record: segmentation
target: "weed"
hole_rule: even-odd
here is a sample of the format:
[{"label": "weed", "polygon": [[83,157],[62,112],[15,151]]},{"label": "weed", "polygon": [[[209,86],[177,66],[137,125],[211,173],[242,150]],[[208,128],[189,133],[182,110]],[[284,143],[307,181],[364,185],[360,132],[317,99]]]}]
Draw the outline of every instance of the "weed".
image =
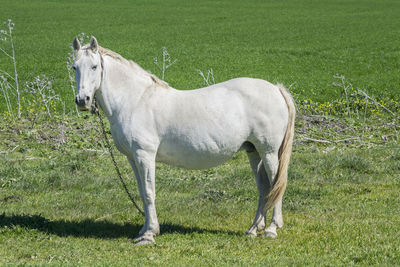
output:
[{"label": "weed", "polygon": [[354,88],[352,84],[346,82],[344,75],[335,75],[333,79],[340,79],[340,83],[334,81],[333,85],[342,89],[343,91],[340,98],[335,100],[322,103],[316,102],[308,98],[303,98],[299,95],[295,93],[295,98],[300,110],[304,113],[312,114],[316,115],[348,117],[349,118],[362,119],[364,124],[367,117],[375,116],[380,117],[384,117],[386,112],[393,116],[395,118],[397,118],[396,113],[400,112],[400,100],[380,98],[374,98],[370,96],[363,90]]},{"label": "weed", "polygon": [[[2,24],[6,26],[6,30],[0,30],[0,41],[4,43],[8,43],[10,47],[11,54],[5,49],[0,47],[0,50],[3,54],[11,59],[13,64],[14,76],[12,76],[8,73],[0,69],[1,76],[0,77],[2,81],[0,82],[0,86],[2,89],[5,100],[7,104],[8,112],[13,115],[10,99],[8,93],[11,88],[15,91],[17,100],[17,115],[19,119],[21,116],[21,100],[19,87],[17,67],[16,66],[16,60],[14,44],[13,39],[13,31],[15,24],[9,19]],[[11,78],[14,81],[14,85],[8,82],[7,77]]]},{"label": "weed", "polygon": [[44,75],[40,76],[36,76],[31,82],[26,82],[24,87],[26,92],[32,95],[32,101],[29,101],[29,106],[28,110],[29,114],[35,114],[35,116],[39,116],[41,112],[46,112],[49,117],[52,117],[52,113],[56,112],[56,103],[60,100],[59,96],[54,92],[52,84],[52,80]]},{"label": "weed", "polygon": [[346,106],[347,114],[350,118],[351,116],[350,107],[349,105],[350,103],[348,95],[348,91],[351,87],[352,89],[352,84],[347,84],[345,81],[345,76],[336,74],[338,75],[334,75],[333,78],[336,79],[340,80],[340,82],[333,82],[333,86],[339,87],[342,88],[345,96],[346,102]]},{"label": "weed", "polygon": [[216,83],[215,82],[213,71],[212,69],[208,69],[206,77],[204,74],[201,70],[198,70],[199,75],[203,78],[203,81],[206,86],[209,86]]},{"label": "weed", "polygon": [[1,75],[0,78],[0,87],[2,91],[4,100],[5,100],[6,105],[7,109],[7,115],[13,116],[13,110],[11,101],[10,96],[11,93],[12,95],[12,86],[8,81],[7,77],[6,77],[3,75]]},{"label": "weed", "polygon": [[166,47],[162,47],[161,49],[161,53],[162,61],[160,64],[158,57],[154,57],[153,61],[156,66],[160,69],[161,73],[161,78],[163,81],[165,77],[165,73],[167,69],[177,62],[177,59],[172,60],[169,53],[168,52]]}]

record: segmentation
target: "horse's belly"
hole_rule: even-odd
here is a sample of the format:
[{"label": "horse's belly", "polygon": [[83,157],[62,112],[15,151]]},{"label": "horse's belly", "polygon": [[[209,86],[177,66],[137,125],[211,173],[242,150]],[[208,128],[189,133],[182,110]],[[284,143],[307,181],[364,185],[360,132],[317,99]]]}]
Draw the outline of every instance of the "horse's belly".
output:
[{"label": "horse's belly", "polygon": [[159,147],[156,159],[157,161],[180,167],[191,169],[200,169],[213,167],[222,164],[228,160],[239,150],[240,146],[230,146],[229,148],[221,146],[214,145],[208,145],[200,144],[202,145],[180,144],[180,145],[172,143],[161,143],[160,147]]}]

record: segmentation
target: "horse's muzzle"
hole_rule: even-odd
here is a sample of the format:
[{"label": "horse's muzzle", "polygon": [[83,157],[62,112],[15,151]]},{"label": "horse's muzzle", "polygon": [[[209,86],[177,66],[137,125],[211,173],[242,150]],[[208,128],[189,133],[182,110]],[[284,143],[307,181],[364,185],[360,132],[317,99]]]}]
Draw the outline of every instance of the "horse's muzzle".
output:
[{"label": "horse's muzzle", "polygon": [[80,111],[88,111],[90,108],[91,102],[91,98],[88,96],[87,96],[83,98],[79,98],[77,95],[75,98],[75,102],[78,107]]}]

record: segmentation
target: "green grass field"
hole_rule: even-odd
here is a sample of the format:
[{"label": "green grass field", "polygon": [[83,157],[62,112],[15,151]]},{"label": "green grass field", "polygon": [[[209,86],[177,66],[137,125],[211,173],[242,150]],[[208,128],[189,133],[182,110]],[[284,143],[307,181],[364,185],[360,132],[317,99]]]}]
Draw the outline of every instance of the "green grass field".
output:
[{"label": "green grass field", "polygon": [[[400,145],[399,140],[400,44],[400,2],[396,0],[357,0],[219,1],[121,1],[22,1],[1,0],[0,5],[0,22],[10,18],[15,22],[14,36],[17,64],[21,86],[41,73],[54,79],[54,88],[66,105],[65,113],[59,101],[51,119],[44,113],[32,113],[23,101],[23,118],[18,120],[5,115],[6,108],[2,97],[0,104],[0,265],[73,265],[196,266],[213,265],[217,266],[324,265],[328,266],[371,265],[396,266],[400,264]],[[172,57],[179,59],[166,73],[166,81],[175,88],[190,89],[205,85],[197,70],[213,69],[216,83],[239,76],[258,77],[290,86],[298,102],[295,143],[283,209],[285,224],[278,232],[278,239],[245,237],[244,232],[251,224],[256,208],[257,190],[245,153],[240,152],[224,165],[209,170],[191,171],[158,164],[156,173],[157,207],[162,233],[156,239],[157,245],[137,247],[132,243],[144,220],[133,208],[118,181],[94,116],[82,114],[79,118],[73,111],[73,99],[66,67],[66,62],[73,37],[82,32],[96,36],[100,44],[136,62],[146,69],[161,76],[152,59],[160,56],[161,47],[165,46]],[[356,87],[364,89],[370,96],[384,99],[382,103],[396,114],[391,114],[371,102],[364,105],[360,96],[349,96],[352,102],[334,102],[344,98],[342,88],[332,86],[334,74],[341,74]],[[317,114],[304,99],[333,103],[338,110],[329,114]],[[133,192],[137,195],[136,184],[128,163],[121,154],[117,154],[117,161]],[[12,72],[11,61],[0,53],[0,69]]]},{"label": "green grass field", "polygon": [[[331,0],[313,1],[309,0],[271,1],[181,1],[172,0],[130,1],[21,1],[2,0],[0,11],[0,18],[3,22],[10,17],[15,23],[15,40],[18,67],[22,81],[27,81],[40,74],[45,74],[54,78],[56,88],[68,104],[72,105],[66,70],[65,63],[73,37],[82,32],[96,36],[100,44],[117,52],[156,74],[158,70],[153,63],[153,58],[159,55],[161,47],[165,46],[173,57],[179,61],[167,71],[166,79],[174,88],[187,89],[196,88],[204,85],[196,70],[213,69],[216,82],[242,76],[256,77],[291,85],[293,90],[318,101],[333,100],[341,93],[332,86],[332,75],[343,74],[356,86],[367,90],[377,96],[398,97],[400,78],[399,21],[400,2],[396,0]],[[8,63],[0,56],[0,69],[7,69]]]},{"label": "green grass field", "polygon": [[[257,191],[245,153],[240,153],[227,163],[217,168],[199,171],[190,171],[159,164],[156,171],[157,205],[162,234],[156,238],[156,246],[136,247],[132,241],[143,223],[143,219],[132,206],[119,183],[108,154],[103,152],[100,133],[94,117],[77,120],[73,118],[51,123],[43,121],[32,128],[31,121],[1,124],[0,137],[9,143],[0,146],[1,151],[14,151],[0,156],[0,227],[0,264],[27,264],[140,265],[247,265],[359,265],[398,265],[400,261],[400,208],[398,199],[400,187],[400,149],[397,142],[390,142],[386,145],[354,143],[355,147],[345,145],[305,144],[296,141],[284,203],[285,227],[278,231],[278,239],[245,237],[244,232],[251,224],[257,203]],[[138,193],[127,161],[118,153],[117,160],[132,191]],[[302,134],[298,132],[296,140],[301,140]]]}]

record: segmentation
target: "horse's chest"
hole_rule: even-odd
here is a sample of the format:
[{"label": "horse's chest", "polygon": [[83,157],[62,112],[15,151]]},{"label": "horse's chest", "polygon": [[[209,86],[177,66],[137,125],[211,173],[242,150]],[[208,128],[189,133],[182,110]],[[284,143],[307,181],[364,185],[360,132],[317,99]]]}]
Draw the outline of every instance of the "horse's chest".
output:
[{"label": "horse's chest", "polygon": [[115,145],[120,152],[128,156],[130,153],[130,142],[128,137],[128,133],[122,128],[117,125],[111,125],[110,129]]}]

